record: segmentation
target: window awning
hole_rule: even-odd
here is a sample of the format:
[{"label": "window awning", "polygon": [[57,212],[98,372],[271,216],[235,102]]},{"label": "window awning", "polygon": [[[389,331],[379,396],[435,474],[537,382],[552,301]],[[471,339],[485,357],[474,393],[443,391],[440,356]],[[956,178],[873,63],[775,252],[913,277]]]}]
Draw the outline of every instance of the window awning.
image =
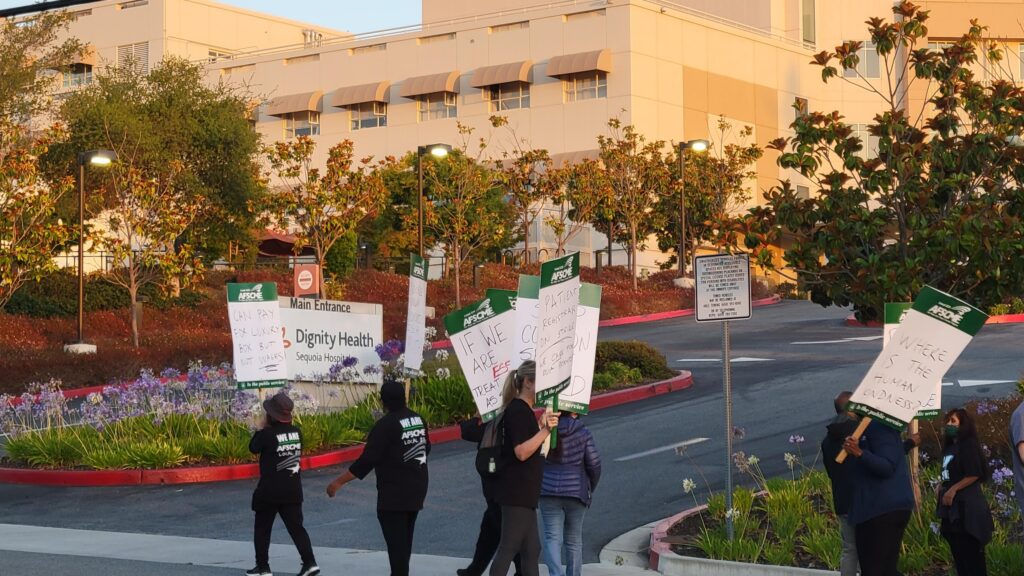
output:
[{"label": "window awning", "polygon": [[519,82],[530,83],[530,74],[533,63],[532,59],[526,61],[504,64],[480,68],[475,70],[470,83],[473,88],[480,88],[513,82]]},{"label": "window awning", "polygon": [[548,64],[546,75],[556,78],[567,75],[586,72],[600,71],[611,72],[611,53],[607,48],[602,50],[552,57]]},{"label": "window awning", "polygon": [[459,93],[459,82],[460,72],[456,70],[454,71],[409,78],[404,81],[402,85],[400,95],[405,98],[415,98],[423,95],[442,92]]},{"label": "window awning", "polygon": [[87,65],[95,67],[97,64],[97,54],[95,48],[91,46],[84,49],[82,54],[79,57],[75,58],[73,63]]},{"label": "window awning", "polygon": [[287,114],[299,112],[316,111],[318,112],[322,110],[322,91],[310,92],[276,97],[272,99],[266,110],[266,114],[272,116],[281,116]]},{"label": "window awning", "polygon": [[375,102],[381,102],[386,103],[390,101],[390,91],[391,83],[388,81],[380,81],[380,82],[340,88],[336,90],[331,100],[331,106],[338,107],[347,107],[359,104]]},{"label": "window awning", "polygon": [[586,160],[600,160],[600,149],[584,150],[550,155],[551,163],[555,168],[562,168],[571,165],[578,164]]}]

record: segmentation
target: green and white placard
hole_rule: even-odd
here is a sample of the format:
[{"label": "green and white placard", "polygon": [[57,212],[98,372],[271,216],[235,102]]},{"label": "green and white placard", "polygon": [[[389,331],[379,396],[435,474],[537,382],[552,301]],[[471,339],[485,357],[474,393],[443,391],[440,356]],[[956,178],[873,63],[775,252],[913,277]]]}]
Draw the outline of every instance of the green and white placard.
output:
[{"label": "green and white placard", "polygon": [[[905,316],[912,306],[913,302],[902,302],[898,303],[885,303],[884,308],[883,348],[887,346]],[[918,419],[933,419],[939,416],[941,411],[942,378],[934,382],[934,393],[920,410],[917,416]]]},{"label": "green and white placard", "polygon": [[514,351],[513,369],[517,369],[522,362],[536,359],[536,348],[538,340],[538,326],[540,303],[539,304],[540,276],[520,275],[517,296],[515,303],[516,319],[515,337],[513,341]]},{"label": "green and white placard", "polygon": [[408,373],[416,374],[420,373],[422,367],[425,339],[426,301],[428,270],[429,262],[413,253],[410,257],[410,267],[405,350],[404,357],[404,370]]},{"label": "green and white placard", "polygon": [[259,283],[228,283],[227,288],[229,321],[232,333],[233,357],[236,384],[239,389],[252,389],[282,387],[286,382],[286,359],[283,338],[283,328],[275,282]]},{"label": "green and white placard", "polygon": [[583,283],[580,287],[580,294],[576,330],[576,339],[573,358],[572,378],[568,387],[559,394],[558,405],[560,409],[583,414],[588,414],[592,395],[597,340],[600,316],[601,285]]},{"label": "green and white placard", "polygon": [[504,381],[511,370],[513,348],[510,344],[514,335],[515,315],[508,295],[498,294],[444,316],[445,326],[479,412],[484,421],[492,420],[501,410],[501,400]]},{"label": "green and white placard", "polygon": [[536,353],[537,370],[536,389],[538,403],[548,403],[570,384],[572,372],[580,289],[579,268],[579,252],[541,264],[541,284],[539,292],[540,307]]},{"label": "green and white placard", "polygon": [[923,409],[936,402],[935,383],[940,381],[989,317],[980,310],[953,296],[927,286],[921,292],[851,398],[850,409],[901,430]]}]

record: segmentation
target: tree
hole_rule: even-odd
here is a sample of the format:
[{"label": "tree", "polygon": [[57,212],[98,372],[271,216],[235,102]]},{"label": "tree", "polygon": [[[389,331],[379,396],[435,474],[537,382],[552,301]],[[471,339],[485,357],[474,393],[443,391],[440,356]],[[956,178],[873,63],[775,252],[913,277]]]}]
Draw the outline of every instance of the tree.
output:
[{"label": "tree", "polygon": [[[778,163],[809,178],[818,191],[809,198],[799,197],[787,181],[769,192],[767,205],[753,210],[736,226],[764,265],[779,267],[767,248],[785,233],[793,238],[784,256],[803,284],[810,288],[812,299],[822,305],[853,305],[861,321],[877,319],[885,302],[911,300],[926,283],[985,307],[1019,294],[1024,277],[1024,225],[1021,220],[1024,215],[1024,150],[1016,145],[1024,127],[1024,90],[1002,77],[985,84],[974,75],[977,68],[999,62],[1004,57],[998,46],[984,39],[985,28],[974,21],[965,35],[938,51],[917,44],[927,42],[927,13],[906,1],[893,9],[899,20],[892,22],[872,17],[867,26],[886,71],[881,82],[869,83],[859,77],[847,80],[877,96],[882,108],[866,130],[877,140],[877,152],[871,149],[838,112],[809,114],[794,121],[795,136],[774,141],[770,147],[780,152]],[[859,42],[849,42],[814,57],[826,82],[857,69]],[[912,110],[905,97],[919,83],[927,94],[917,110]],[[907,66],[899,60],[905,49]]]},{"label": "tree", "polygon": [[484,138],[472,145],[472,129],[459,123],[458,128],[463,143],[442,161],[432,162],[426,167],[427,179],[431,182],[429,200],[425,205],[425,225],[445,247],[445,255],[455,275],[456,308],[461,307],[461,268],[474,252],[482,248],[509,245],[514,239],[514,215],[511,209],[503,200],[496,174],[484,164],[483,157],[488,145]]},{"label": "tree", "polygon": [[637,290],[637,249],[648,235],[656,230],[658,215],[655,209],[661,200],[668,197],[671,191],[671,176],[662,151],[666,147],[663,141],[649,141],[631,125],[625,125],[617,118],[611,118],[608,123],[610,135],[598,135],[601,159],[604,164],[610,188],[614,197],[615,220],[623,223],[628,231],[628,248],[630,256],[630,271],[633,278],[633,289]]},{"label": "tree", "polygon": [[[50,159],[53,173],[65,173],[73,166],[78,151],[103,147],[108,132],[132,134],[134,165],[147,177],[165,179],[173,170],[176,190],[202,203],[202,209],[177,241],[189,243],[208,263],[225,254],[231,241],[244,246],[254,244],[254,217],[246,207],[263,193],[264,188],[258,163],[259,137],[251,128],[246,116],[251,96],[224,85],[208,86],[202,65],[177,58],[170,58],[162,62],[145,76],[132,66],[105,69],[96,75],[93,84],[71,95],[62,107],[60,117],[71,133],[68,141],[54,149]],[[86,176],[94,181],[102,178],[98,173]],[[68,205],[65,215],[73,209]]]},{"label": "tree", "polygon": [[529,264],[529,230],[543,209],[546,202],[561,186],[561,174],[552,167],[548,150],[530,148],[509,124],[507,118],[502,116],[493,116],[490,118],[493,128],[505,127],[512,142],[511,150],[507,150],[502,153],[502,159],[497,162],[498,168],[497,176],[504,187],[509,206],[515,213],[519,230],[524,243],[524,263]]},{"label": "tree", "polygon": [[62,38],[74,17],[64,11],[39,13],[20,20],[8,18],[0,22],[0,117],[15,122],[28,119],[44,110],[49,104],[49,95],[54,87],[55,75],[67,69],[83,51],[83,46],[76,38]]},{"label": "tree", "polygon": [[[415,152],[409,152],[399,161],[386,167],[382,172],[382,177],[391,200],[380,210],[375,218],[366,220],[359,230],[359,235],[375,252],[378,257],[377,262],[386,261],[392,263],[408,263],[408,254],[418,252],[418,232],[417,207],[419,191],[418,186],[418,163],[420,159]],[[425,246],[436,245],[436,238],[428,227],[424,235]],[[431,182],[425,178],[424,182],[425,194],[429,198]],[[430,162],[432,158],[428,155],[424,162]]]},{"label": "tree", "polygon": [[[315,141],[305,135],[292,140],[276,143],[268,153],[269,162],[281,183],[280,187],[268,195],[258,210],[266,221],[295,232],[296,238],[296,251],[308,246],[313,248],[317,263],[323,268],[327,255],[336,242],[352,233],[365,221],[373,217],[382,207],[389,196],[382,177],[382,170],[394,160],[390,158],[374,163],[372,156],[355,161],[353,142],[344,139],[329,150],[325,170],[313,166],[312,158],[316,147]],[[324,293],[324,281],[322,273],[320,293]]]},{"label": "tree", "polygon": [[549,178],[558,185],[552,196],[552,202],[560,208],[559,212],[545,217],[545,224],[551,228],[556,237],[557,247],[557,254],[564,254],[566,245],[589,225],[597,226],[602,219],[606,221],[611,217],[612,197],[608,179],[599,162],[588,158],[579,163],[559,169],[554,169]]},{"label": "tree", "polygon": [[[696,247],[703,243],[730,245],[736,242],[723,234],[731,229],[729,222],[735,212],[745,207],[750,198],[746,188],[747,183],[756,179],[757,174],[754,165],[763,154],[761,148],[749,141],[753,133],[752,127],[745,126],[733,135],[733,126],[723,118],[718,118],[716,134],[710,139],[708,151],[703,153],[687,152],[685,160],[686,246],[685,258],[688,263]],[[658,208],[660,215],[657,231],[659,250],[678,252],[680,230],[678,160],[679,150],[676,146],[675,156],[671,158],[671,169],[677,177],[673,181],[673,200],[659,203]],[[678,263],[678,253],[661,265],[667,268]]]},{"label": "tree", "polygon": [[54,269],[53,254],[67,236],[67,229],[54,217],[58,200],[73,187],[73,179],[69,177],[47,182],[39,171],[39,157],[46,152],[53,134],[39,138],[30,138],[23,126],[13,123],[8,116],[0,120],[0,310],[6,305],[15,291],[28,279],[38,278],[45,272]]}]

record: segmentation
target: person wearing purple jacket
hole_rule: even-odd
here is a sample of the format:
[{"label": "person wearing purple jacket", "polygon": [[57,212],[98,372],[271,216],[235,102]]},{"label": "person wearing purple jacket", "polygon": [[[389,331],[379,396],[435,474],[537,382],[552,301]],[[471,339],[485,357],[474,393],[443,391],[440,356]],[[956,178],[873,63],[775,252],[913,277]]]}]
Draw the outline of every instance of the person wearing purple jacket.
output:
[{"label": "person wearing purple jacket", "polygon": [[[563,413],[559,421],[556,446],[552,448],[544,462],[544,472],[539,506],[543,525],[543,557],[550,576],[580,576],[582,567],[582,532],[584,515],[590,504],[601,475],[600,457],[591,433],[575,414]],[[564,571],[561,560],[564,544],[566,561]]]}]

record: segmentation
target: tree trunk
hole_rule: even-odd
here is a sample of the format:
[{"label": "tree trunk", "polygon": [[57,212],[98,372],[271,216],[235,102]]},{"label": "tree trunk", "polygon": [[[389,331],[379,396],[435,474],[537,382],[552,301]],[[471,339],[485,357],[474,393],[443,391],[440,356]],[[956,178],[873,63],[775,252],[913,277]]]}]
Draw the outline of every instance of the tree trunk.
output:
[{"label": "tree trunk", "polygon": [[134,347],[139,349],[139,330],[137,310],[137,302],[138,288],[133,271],[130,275],[129,285],[130,305],[130,315],[132,338]]},{"label": "tree trunk", "polygon": [[630,255],[631,259],[630,263],[630,267],[632,278],[633,287],[634,291],[638,290],[637,265],[637,233],[635,224],[630,224]]},{"label": "tree trunk", "polygon": [[[317,249],[318,281],[318,298],[326,298],[326,282],[324,273],[325,269],[326,251]],[[358,250],[358,243],[357,245],[357,252]]]},{"label": "tree trunk", "polygon": [[524,265],[529,265],[529,238],[530,230],[529,213],[528,208],[524,210],[523,217],[524,243]]},{"label": "tree trunk", "polygon": [[453,249],[454,257],[455,290],[456,309],[461,309],[461,257],[458,243],[456,242]]}]

